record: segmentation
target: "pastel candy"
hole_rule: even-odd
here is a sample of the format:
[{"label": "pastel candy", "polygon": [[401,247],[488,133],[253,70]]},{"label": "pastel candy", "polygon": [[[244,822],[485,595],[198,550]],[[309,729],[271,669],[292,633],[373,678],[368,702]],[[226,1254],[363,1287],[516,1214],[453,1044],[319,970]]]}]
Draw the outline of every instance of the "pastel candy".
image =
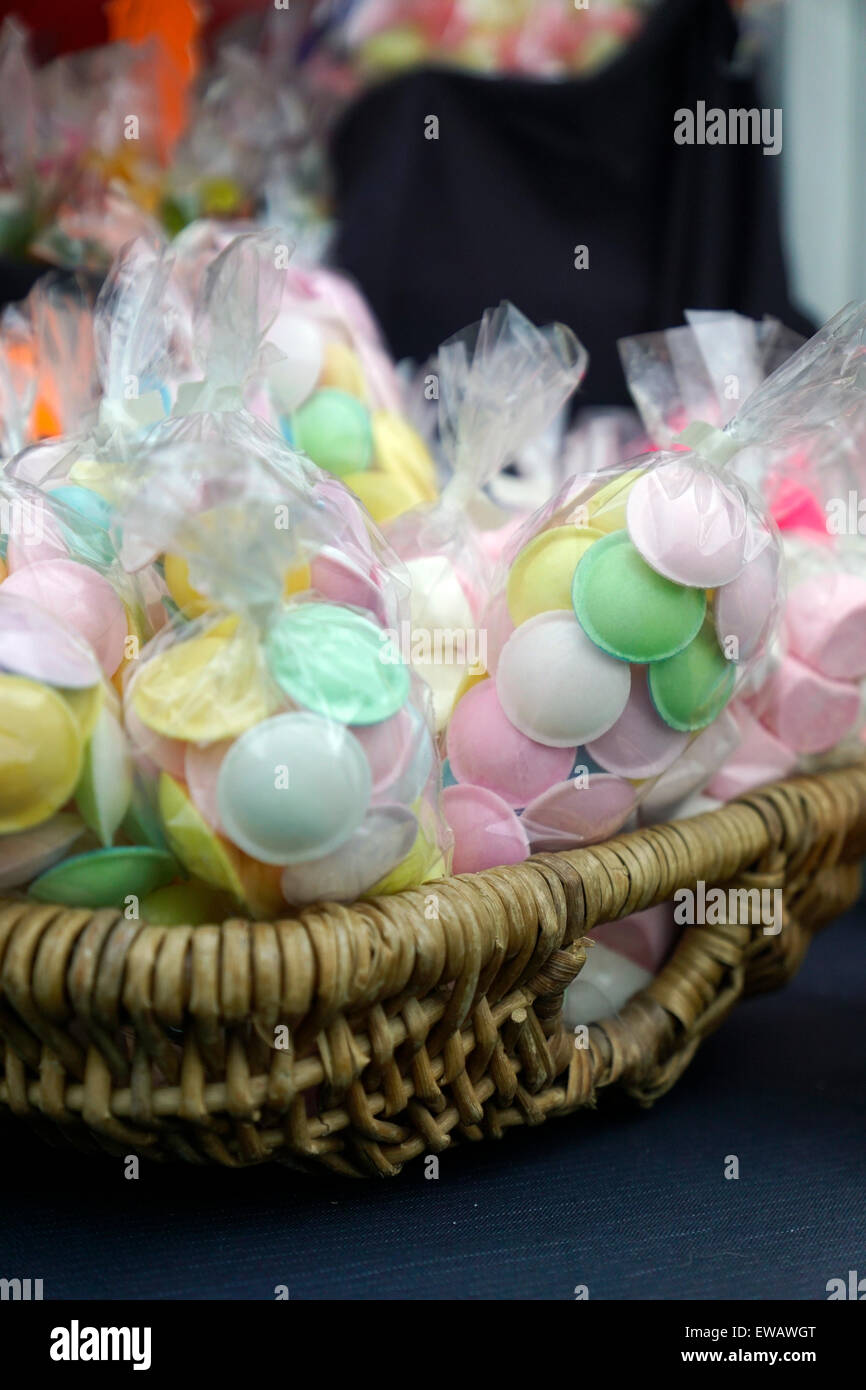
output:
[{"label": "pastel candy", "polygon": [[66,625],[90,644],[107,676],[111,676],[123,662],[125,645],[129,631],[126,610],[111,585],[102,575],[74,561],[58,559],[41,561],[14,572],[3,584],[3,593],[27,598],[40,605],[62,624]]},{"label": "pastel candy", "polygon": [[577,1025],[594,1023],[617,1014],[633,996],[652,982],[653,974],[622,955],[611,950],[604,945],[598,944],[588,951],[585,965],[566,990],[563,1003],[563,1018],[566,1025],[571,1028]]},{"label": "pastel candy", "polygon": [[292,426],[295,442],[319,467],[338,476],[359,473],[371,465],[373,453],[373,441],[370,415],[365,405],[344,391],[329,388],[316,391],[292,416]]},{"label": "pastel candy", "polygon": [[359,743],[345,727],[308,712],[291,712],[266,720],[240,737],[226,755],[219,773],[217,792],[219,816],[229,838],[253,857],[269,864],[284,865],[325,856],[349,839],[363,820],[369,804],[372,783],[370,766]]},{"label": "pastel candy", "polygon": [[343,481],[365,506],[376,523],[383,526],[403,513],[425,500],[422,494],[406,479],[369,469],[365,471],[343,474]]},{"label": "pastel candy", "polygon": [[48,870],[30,885],[29,896],[42,902],[56,902],[70,907],[103,908],[123,908],[130,897],[146,898],[148,894],[169,883],[178,870],[172,855],[148,847],[126,846],[94,851],[68,859]]},{"label": "pastel candy", "polygon": [[388,719],[372,725],[352,727],[352,732],[361,745],[370,764],[373,796],[385,793],[405,772],[412,758],[416,741],[416,727],[408,708],[404,707]]},{"label": "pastel candy", "polygon": [[508,719],[530,739],[555,747],[573,748],[599,737],[617,721],[627,704],[631,681],[629,666],[603,653],[583,631],[573,615],[553,612],[539,615],[518,627],[502,649],[496,675],[497,694]]},{"label": "pastel candy", "polygon": [[353,611],[330,604],[306,603],[285,611],[271,627],[264,643],[269,668],[278,685],[299,705],[345,724],[372,724],[391,717],[406,702],[409,692],[409,669],[389,647],[386,633],[368,618]]},{"label": "pastel candy", "polygon": [[589,526],[606,534],[626,527],[626,510],[630,493],[637,480],[644,476],[645,470],[641,468],[628,470],[615,476],[596,491],[588,500],[586,504]]},{"label": "pastel candy", "polygon": [[180,745],[184,749],[183,774],[193,801],[209,825],[219,833],[223,833],[223,827],[220,821],[217,798],[217,789],[219,774],[225,757],[232,745],[232,740],[222,740],[215,743],[204,745]]},{"label": "pastel candy", "polygon": [[106,847],[110,845],[128,810],[132,794],[132,768],[126,739],[120,723],[108,706],[103,706],[95,728],[85,750],[81,777],[75,791],[76,803],[85,822]]},{"label": "pastel candy", "polygon": [[86,828],[79,816],[66,812],[62,812],[34,827],[17,833],[0,836],[0,891],[22,886],[67,856],[72,848],[86,832]]},{"label": "pastel candy", "polygon": [[[411,805],[423,794],[434,768],[435,754],[433,737],[420,711],[410,705],[406,707],[412,728],[411,742],[407,761],[400,760],[393,766],[391,780],[373,792],[373,801]],[[353,732],[357,735],[360,731],[356,728]]]},{"label": "pastel candy", "polygon": [[99,686],[102,675],[99,664],[89,647],[73,632],[67,630],[58,620],[30,600],[14,597],[5,583],[0,591],[0,669],[41,682],[69,690],[83,690]]},{"label": "pastel candy", "polygon": [[748,712],[744,706],[738,705],[735,716],[740,733],[740,742],[735,752],[715,774],[707,786],[709,796],[725,801],[744,794],[756,787],[780,780],[795,770],[798,761],[796,754]]},{"label": "pastel candy", "polygon": [[162,827],[170,848],[187,871],[210,886],[229,893],[239,902],[244,896],[244,886],[241,873],[241,852],[213,830],[192,801],[184,784],[162,772],[158,785],[158,803]]},{"label": "pastel candy", "polygon": [[755,707],[762,721],[785,745],[799,753],[819,753],[830,749],[855,728],[860,716],[860,688],[853,682],[838,681],[821,675],[790,656],[784,658],[763,687]]},{"label": "pastel candy", "polygon": [[791,653],[805,664],[825,676],[838,679],[858,679],[866,675],[866,579],[847,573],[819,573],[799,584],[790,592],[785,612],[785,628]]},{"label": "pastel candy", "polygon": [[519,552],[510,569],[506,591],[508,610],[515,627],[542,612],[554,610],[570,610],[572,603],[572,588],[576,566],[587,551],[602,535],[602,531],[576,526],[559,526],[539,533]]},{"label": "pastel candy", "polygon": [[[128,694],[137,717],[149,728],[167,738],[206,743],[237,735],[273,712],[275,698],[268,686],[256,634],[228,623],[165,648],[146,660],[132,681]],[[219,699],[214,699],[213,691],[219,691]]]},{"label": "pastel candy", "polygon": [[[471,646],[476,630],[475,617],[470,601],[469,586],[446,556],[419,556],[406,561],[412,587],[410,596],[412,631],[429,640],[429,652],[421,644],[413,654],[412,666],[431,688],[437,729],[443,729],[450,716],[462,681],[471,664]],[[456,645],[437,654],[432,639],[445,631],[463,640],[462,650]]]},{"label": "pastel candy", "polygon": [[485,614],[481,631],[484,643],[484,663],[490,675],[495,676],[501,652],[509,638],[515,630],[515,626],[511,618],[505,593],[500,593],[491,602]]},{"label": "pastel candy", "polygon": [[49,819],[71,798],[82,769],[83,747],[79,726],[69,706],[55,690],[19,676],[0,675],[0,834],[25,830]]},{"label": "pastel candy", "polygon": [[335,851],[311,862],[288,865],[282,872],[282,890],[287,902],[297,907],[314,902],[353,902],[385,876],[409,854],[416,839],[419,825],[414,815],[405,807],[384,805],[371,808],[361,826]]},{"label": "pastel candy", "polygon": [[664,660],[653,663],[649,669],[649,687],[654,706],[666,723],[681,731],[693,731],[704,727],[715,719],[730,699],[735,680],[735,664],[725,660],[712,625],[705,624],[698,636],[682,651]]},{"label": "pastel candy", "polygon": [[782,478],[775,487],[771,507],[773,517],[780,530],[801,530],[825,538],[827,534],[827,516],[818,497],[804,485],[789,478]]},{"label": "pastel candy", "polygon": [[618,921],[600,924],[591,929],[587,935],[610,950],[624,956],[643,969],[655,975],[668,957],[682,929],[674,920],[672,904],[667,902],[632,914]]},{"label": "pastel candy", "polygon": [[366,387],[363,369],[357,354],[347,345],[338,341],[332,341],[325,346],[322,370],[317,384],[321,387],[332,387],[345,392],[362,401],[366,399]]},{"label": "pastel candy", "polygon": [[278,317],[269,331],[269,340],[283,353],[283,359],[273,364],[268,370],[268,381],[272,397],[278,410],[285,414],[292,412],[311,395],[322,372],[325,360],[321,327],[307,317],[286,314]]},{"label": "pastel candy", "polygon": [[773,610],[779,593],[781,553],[775,545],[767,544],[755,557],[748,561],[737,577],[716,591],[714,602],[715,623],[718,640],[723,649],[728,638],[733,637],[737,639],[738,660],[745,661],[754,653],[771,625]]},{"label": "pastel candy", "polygon": [[131,699],[126,701],[124,712],[124,724],[136,762],[147,771],[159,770],[167,772],[176,778],[184,779],[187,744],[183,740],[167,738],[156,733],[139,719]]},{"label": "pastel candy", "polygon": [[367,610],[377,619],[384,618],[383,596],[381,588],[377,582],[372,564],[363,569],[356,561],[332,547],[324,547],[312,560],[310,566],[310,585],[317,595],[334,603]]},{"label": "pastel candy", "polygon": [[375,465],[387,474],[404,479],[412,485],[422,500],[433,500],[436,495],[436,475],[434,463],[427,447],[420,435],[405,419],[389,410],[382,409],[373,411],[372,424]]},{"label": "pastel candy", "polygon": [[636,804],[636,789],[626,780],[608,775],[590,774],[587,779],[573,779],[560,783],[546,791],[526,806],[521,819],[534,853],[545,851],[555,852],[584,844],[597,843],[616,833],[624,825]]},{"label": "pastel candy", "polygon": [[447,752],[452,771],[458,782],[474,784],[492,791],[514,808],[522,807],[555,783],[567,778],[573,764],[576,748],[554,748],[535,742],[519,731],[506,716],[499,701],[494,681],[488,679],[470,689],[457,704],[447,730]]},{"label": "pastel candy", "polygon": [[206,924],[218,925],[235,913],[236,907],[230,895],[202,883],[190,882],[181,884],[170,884],[147,895],[140,903],[140,913],[142,921],[155,925],[172,926],[196,926]]},{"label": "pastel candy", "polygon": [[453,870],[455,874],[480,872],[485,869],[522,862],[529,854],[528,838],[519,818],[507,803],[487,789],[465,785],[457,785],[445,789],[442,794],[443,814],[454,835]]},{"label": "pastel candy", "polygon": [[651,568],[642,558],[624,531],[616,531],[603,538],[586,553],[574,574],[573,595],[574,610],[583,629],[592,640],[605,651],[621,660],[636,662],[657,661],[679,652],[691,642],[701,627],[706,609],[706,597],[703,591],[673,583]]},{"label": "pastel candy", "polygon": [[688,734],[672,728],[659,717],[651,700],[645,671],[633,671],[629,701],[618,721],[605,733],[587,745],[587,751],[604,770],[624,777],[637,779],[657,776],[673,763],[688,743]]},{"label": "pastel candy", "polygon": [[720,716],[692,739],[677,759],[642,795],[640,806],[640,819],[646,823],[670,819],[683,800],[704,788],[714,773],[733,753],[739,744],[740,736],[738,724],[727,708]]},{"label": "pastel candy", "polygon": [[745,502],[738,492],[708,472],[676,461],[648,471],[636,481],[629,494],[626,512],[629,535],[638,551],[651,567],[674,582],[700,588],[713,588],[731,582],[738,575],[746,561],[749,538],[749,520]]}]

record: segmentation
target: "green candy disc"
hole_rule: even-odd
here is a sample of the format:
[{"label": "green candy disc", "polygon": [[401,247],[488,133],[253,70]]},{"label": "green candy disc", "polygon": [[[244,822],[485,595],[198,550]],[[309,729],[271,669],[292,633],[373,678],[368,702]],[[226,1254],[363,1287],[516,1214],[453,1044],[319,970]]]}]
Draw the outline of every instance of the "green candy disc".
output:
[{"label": "green candy disc", "polygon": [[651,697],[657,712],[668,725],[680,731],[688,732],[703,728],[712,722],[725,707],[731,696],[735,680],[735,665],[724,657],[712,625],[707,623],[685,650],[650,666],[648,678]]},{"label": "green candy disc", "polygon": [[410,672],[389,645],[386,634],[370,620],[353,611],[330,604],[308,603],[286,611],[270,630],[265,643],[266,658],[275,682],[300,706],[345,725],[366,725],[379,723],[398,711],[409,696]]},{"label": "green candy disc", "polygon": [[706,613],[706,595],[703,590],[685,587],[668,580],[647,565],[631,542],[626,530],[618,530],[596,541],[581,558],[576,568],[572,591],[573,606],[579,622],[589,638],[606,653],[624,661],[642,663],[661,661],[681,651],[691,643],[701,628]]},{"label": "green candy disc", "polygon": [[361,472],[370,467],[373,457],[373,440],[371,416],[366,406],[354,396],[338,389],[329,388],[317,391],[291,417],[291,427],[295,445],[302,450],[322,469],[339,476]]},{"label": "green candy disc", "polygon": [[230,895],[219,891],[203,883],[192,881],[187,883],[171,884],[156,890],[140,902],[140,918],[153,925],[174,926],[196,926],[207,923],[217,924],[236,914],[237,907]]},{"label": "green candy disc", "polygon": [[71,907],[104,908],[123,908],[129,897],[143,898],[171,882],[178,872],[177,863],[171,855],[146,847],[117,847],[94,851],[69,858],[45,872],[30,885],[29,896],[40,901],[60,904]]}]

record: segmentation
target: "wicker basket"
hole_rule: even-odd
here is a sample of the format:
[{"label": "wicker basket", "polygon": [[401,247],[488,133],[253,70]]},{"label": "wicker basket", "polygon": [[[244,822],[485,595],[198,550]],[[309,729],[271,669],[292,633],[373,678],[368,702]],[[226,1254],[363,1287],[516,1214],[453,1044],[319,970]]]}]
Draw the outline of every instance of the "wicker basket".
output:
[{"label": "wicker basket", "polygon": [[[442,1151],[457,1139],[477,1140],[593,1105],[602,1089],[613,1084],[648,1105],[674,1084],[705,1035],[716,1029],[743,993],[779,985],[799,968],[812,933],[853,902],[859,892],[859,859],[866,846],[866,766],[776,784],[707,815],[639,831],[590,849],[537,856],[525,864],[453,879],[372,903],[309,909],[290,921],[167,928],[131,922],[115,911],[69,910],[19,901],[0,904],[0,1105],[85,1148],[236,1166],[274,1160],[346,1174],[395,1175],[409,1159]],[[779,935],[765,935],[760,924],[687,927],[668,965],[620,1014],[589,1028],[588,1046],[579,1046],[561,1018],[562,993],[586,960],[585,930],[662,901],[700,879],[710,884],[783,889],[784,923]],[[437,917],[426,894],[436,890]]]}]

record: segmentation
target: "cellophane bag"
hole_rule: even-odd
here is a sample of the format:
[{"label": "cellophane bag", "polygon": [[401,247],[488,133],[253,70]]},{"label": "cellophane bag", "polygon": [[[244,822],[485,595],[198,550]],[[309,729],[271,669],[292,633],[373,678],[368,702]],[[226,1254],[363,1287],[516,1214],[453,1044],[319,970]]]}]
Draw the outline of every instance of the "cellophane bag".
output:
[{"label": "cellophane bag", "polygon": [[543,433],[581,381],[588,357],[572,331],[561,324],[537,328],[510,303],[486,311],[480,322],[442,344],[437,355],[435,385],[438,395],[439,445],[450,475],[439,501],[412,509],[386,527],[386,535],[409,570],[412,583],[411,632],[406,635],[414,667],[432,687],[438,729],[446,725],[459,689],[472,669],[485,666],[485,632],[479,625],[489,594],[493,568],[477,515],[485,500],[485,488],[515,455]]},{"label": "cellophane bag", "polygon": [[[788,593],[778,633],[730,709],[738,730],[738,745],[720,764],[708,769],[706,792],[713,801],[723,800],[794,772],[841,764],[862,755],[864,653],[859,640],[866,597],[866,571],[855,523],[851,525],[849,498],[858,494],[866,419],[866,381],[861,364],[866,310],[855,304],[843,310],[806,344],[772,320],[759,325],[737,315],[689,314],[690,327],[619,344],[629,381],[648,427],[664,433],[702,418],[727,425],[733,451],[729,465],[762,492],[782,533]],[[779,417],[771,430],[755,424],[773,408]],[[732,416],[732,401],[746,395],[738,415]]]},{"label": "cellophane bag", "polygon": [[[501,844],[516,861],[531,851],[562,849],[602,840],[623,827],[662,774],[672,777],[702,740],[701,762],[709,744],[728,741],[729,705],[764,652],[775,630],[781,603],[781,548],[777,529],[757,494],[725,464],[734,440],[708,427],[687,449],[646,454],[618,470],[574,478],[527,523],[506,554],[486,617],[488,656],[486,674],[458,702],[447,729],[448,772],[458,783],[446,792],[446,810],[456,834],[455,865],[469,868],[492,862]],[[771,390],[744,426],[754,440],[772,437],[789,404]]]},{"label": "cellophane bag", "polygon": [[71,488],[47,493],[0,473],[0,777],[0,892],[27,891],[33,898],[75,907],[124,907],[127,894],[137,896],[171,882],[178,870],[171,854],[143,839],[131,757],[122,721],[121,698],[124,676],[166,616],[159,602],[149,605],[142,584],[122,566],[110,530],[110,516]]},{"label": "cellophane bag", "polygon": [[405,606],[405,582],[362,507],[335,479],[292,476],[265,456],[252,456],[231,438],[201,451],[196,440],[165,443],[151,450],[118,514],[123,556],[134,567],[163,550],[171,617],[125,680],[124,715],[137,769],[147,782],[158,825],[195,891],[219,891],[244,913],[265,917],[318,900],[344,901],[414,887],[446,871],[450,840],[439,810],[440,770],[425,689],[401,658],[396,640]]}]

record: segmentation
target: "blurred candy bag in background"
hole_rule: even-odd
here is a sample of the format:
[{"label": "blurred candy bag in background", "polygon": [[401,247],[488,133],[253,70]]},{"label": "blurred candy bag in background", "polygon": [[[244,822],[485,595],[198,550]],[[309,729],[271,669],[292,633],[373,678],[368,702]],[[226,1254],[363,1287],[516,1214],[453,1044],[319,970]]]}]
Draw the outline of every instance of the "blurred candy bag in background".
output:
[{"label": "blurred candy bag in background", "polygon": [[38,439],[72,433],[82,427],[97,405],[100,388],[96,369],[93,320],[94,292],[84,278],[50,273],[38,281],[23,302],[7,306],[0,317],[0,461],[6,460]]},{"label": "blurred candy bag in background", "polygon": [[489,594],[492,566],[480,525],[486,502],[484,490],[513,456],[542,434],[580,383],[588,357],[572,331],[560,324],[538,329],[511,304],[486,311],[481,321],[442,344],[436,359],[434,380],[438,398],[439,446],[451,474],[439,501],[412,509],[386,527],[386,535],[409,570],[412,589],[411,656],[414,666],[432,688],[437,728],[445,727],[459,690],[471,670],[485,669],[486,657],[475,638],[488,636],[479,625]]},{"label": "blurred candy bag in background", "polygon": [[202,453],[188,441],[156,447],[121,509],[124,553],[136,560],[163,544],[183,570],[189,599],[169,581],[177,606],[169,625],[145,651],[125,686],[125,718],[139,770],[148,778],[163,832],[185,871],[257,916],[321,899],[351,901],[367,892],[392,893],[445,873],[449,839],[438,810],[439,766],[424,689],[390,643],[406,604],[401,582],[369,518],[339,483],[323,477],[314,485],[227,443]]}]

